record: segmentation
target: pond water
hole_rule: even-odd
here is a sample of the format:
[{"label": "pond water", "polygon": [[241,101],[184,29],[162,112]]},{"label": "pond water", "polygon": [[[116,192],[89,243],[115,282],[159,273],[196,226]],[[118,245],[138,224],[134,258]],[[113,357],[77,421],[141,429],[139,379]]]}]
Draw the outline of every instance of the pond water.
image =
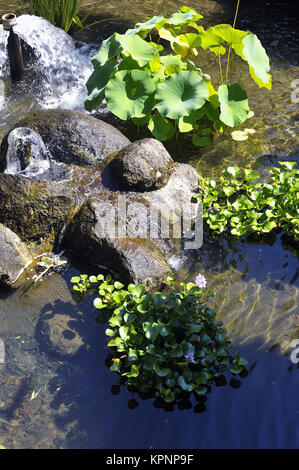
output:
[{"label": "pond water", "polygon": [[[199,403],[182,402],[175,410],[161,410],[155,401],[136,398],[138,407],[124,386],[116,395],[115,376],[104,363],[107,356],[105,326],[94,322],[95,315],[91,297],[76,305],[70,290],[70,278],[85,268],[73,261],[64,274],[53,274],[37,284],[30,280],[14,293],[0,296],[0,336],[6,345],[6,365],[0,365],[0,444],[10,448],[288,448],[299,448],[299,367],[290,361],[289,342],[299,337],[298,305],[299,289],[299,267],[295,250],[287,246],[281,237],[264,244],[212,239],[206,235],[202,248],[175,261],[178,279],[193,280],[199,271],[207,277],[208,285],[217,294],[210,303],[225,324],[236,347],[249,362],[248,376],[240,381],[233,380],[222,386],[216,387]],[[216,138],[212,145],[202,151],[187,148],[183,145],[169,148],[172,155],[178,160],[192,163],[201,174],[217,176],[227,165],[236,164],[264,171],[281,160],[298,160],[298,105],[291,103],[292,81],[299,78],[295,5],[284,6],[285,2],[241,1],[238,26],[256,32],[270,55],[273,78],[273,91],[261,90],[248,82],[250,104],[255,113],[252,125],[258,131],[245,142],[233,142],[229,133]],[[77,39],[96,44],[114,30],[122,31],[134,22],[159,13],[170,14],[185,2],[172,1],[111,1],[102,3],[94,14],[96,19],[114,17],[113,21],[98,25],[91,31],[77,35]],[[86,349],[78,358],[65,361],[54,358],[42,347],[37,333],[40,320],[47,314],[68,314],[83,332]],[[233,21],[234,1],[189,0],[188,4],[203,13],[205,25]],[[29,94],[10,104],[10,111],[0,101],[0,136],[36,103]],[[0,11],[7,12],[7,2],[0,1]]]}]

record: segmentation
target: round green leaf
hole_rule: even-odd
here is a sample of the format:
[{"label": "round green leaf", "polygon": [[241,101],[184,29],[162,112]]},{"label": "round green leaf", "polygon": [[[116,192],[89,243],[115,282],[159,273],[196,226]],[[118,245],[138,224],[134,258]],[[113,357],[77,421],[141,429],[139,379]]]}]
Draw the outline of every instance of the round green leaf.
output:
[{"label": "round green leaf", "polygon": [[108,108],[118,117],[123,120],[127,120],[134,117],[139,118],[143,117],[150,112],[154,104],[154,93],[156,88],[154,82],[146,72],[139,70],[134,70],[130,71],[123,71],[117,72],[107,85],[105,91],[105,95]]},{"label": "round green leaf", "polygon": [[136,34],[132,35],[128,35],[124,34],[125,35],[118,35],[118,39],[122,46],[125,51],[129,52],[133,59],[137,60],[140,66],[144,65],[151,60],[153,60],[155,56],[155,49],[146,41]]},{"label": "round green leaf", "polygon": [[155,16],[143,23],[137,23],[135,27],[136,34],[137,33],[140,31],[147,31],[151,30],[155,27],[158,27],[158,30],[166,21],[166,20],[163,15],[158,15],[160,16]]},{"label": "round green leaf", "polygon": [[159,114],[151,116],[148,126],[148,127],[156,139],[160,141],[163,141],[171,139],[174,135],[174,127],[172,123],[165,118]]},{"label": "round green leaf", "polygon": [[96,68],[104,64],[109,59],[116,57],[121,51],[121,46],[119,40],[118,42],[119,34],[115,33],[107,39],[102,42],[99,52],[93,57],[92,57],[91,61],[94,67],[95,68]]},{"label": "round green leaf", "polygon": [[203,18],[202,15],[195,13],[197,12],[193,9],[188,7],[183,7],[184,9],[175,13],[167,20],[167,24],[177,26],[183,24],[188,21],[196,21],[201,18]]},{"label": "round green leaf", "polygon": [[243,88],[238,84],[234,84],[230,85],[223,85],[219,86],[218,91],[221,112],[220,116],[220,120],[230,127],[234,127],[239,125],[247,119],[249,111],[248,100],[247,94]]},{"label": "round green leaf", "polygon": [[163,116],[173,119],[179,119],[180,117],[187,116],[193,111],[200,108],[204,105],[209,93],[208,88],[203,79],[194,71],[181,71],[172,75],[164,82],[158,85],[155,97],[157,101],[157,108]]}]

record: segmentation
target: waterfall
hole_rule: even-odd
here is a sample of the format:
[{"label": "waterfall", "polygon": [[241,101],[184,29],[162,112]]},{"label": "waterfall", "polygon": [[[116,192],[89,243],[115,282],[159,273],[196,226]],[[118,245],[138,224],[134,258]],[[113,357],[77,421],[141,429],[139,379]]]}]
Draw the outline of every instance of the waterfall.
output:
[{"label": "waterfall", "polygon": [[[77,49],[72,38],[61,29],[54,26],[45,19],[31,15],[23,15],[17,18],[18,23],[13,29],[24,42],[25,55],[29,53],[26,69],[26,80],[30,95],[34,96],[39,105],[44,108],[83,109],[87,93],[85,84],[92,70],[90,58],[96,51],[96,47],[81,43]],[[6,48],[8,32],[0,28],[0,82],[9,76],[9,69]],[[0,91],[0,110],[1,108],[1,89]]]}]

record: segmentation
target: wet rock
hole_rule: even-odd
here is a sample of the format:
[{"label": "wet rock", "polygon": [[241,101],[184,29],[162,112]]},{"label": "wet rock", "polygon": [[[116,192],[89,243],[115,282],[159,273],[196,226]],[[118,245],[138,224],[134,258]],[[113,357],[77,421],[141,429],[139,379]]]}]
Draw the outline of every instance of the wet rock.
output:
[{"label": "wet rock", "polygon": [[174,171],[167,184],[162,188],[156,191],[153,191],[143,194],[143,197],[151,204],[159,208],[169,217],[173,212],[179,214],[190,202],[198,186],[199,175],[195,169],[190,165],[181,163],[175,165]]},{"label": "wet rock", "polygon": [[[66,229],[64,236],[64,243],[71,251],[92,262],[93,264],[104,265],[116,272],[121,274],[124,279],[129,282],[141,282],[153,288],[160,287],[163,281],[168,275],[170,270],[165,258],[158,244],[152,240],[148,239],[133,237],[127,232],[125,237],[121,238],[116,238],[108,219],[103,222],[103,216],[108,215],[109,219],[109,210],[117,207],[117,200],[112,197],[106,196],[106,204],[95,199],[88,200],[80,209]],[[129,228],[131,220],[127,216],[125,223]]]},{"label": "wet rock", "polygon": [[[177,222],[180,228],[182,213],[189,209],[191,214],[191,199],[199,177],[196,171],[188,165],[178,164],[165,187],[158,190],[144,193],[131,192],[119,193],[107,190],[99,193],[97,197],[91,197],[82,205],[68,225],[64,234],[64,243],[67,248],[95,264],[104,265],[112,270],[121,274],[127,281],[144,283],[153,289],[160,287],[170,271],[167,259],[174,253],[181,249],[181,231],[175,239],[172,234],[173,225]],[[161,232],[161,217],[169,231]]]},{"label": "wet rock", "polygon": [[25,267],[32,259],[32,254],[28,248],[12,230],[0,224],[0,289],[10,288],[14,282]]},{"label": "wet rock", "polygon": [[59,233],[64,225],[68,212],[76,203],[76,199],[72,190],[64,185],[50,182],[33,180],[19,176],[0,174],[0,222],[18,234],[23,241],[29,240],[38,241],[49,237],[52,232]]},{"label": "wet rock", "polygon": [[174,169],[174,162],[162,143],[152,138],[146,138],[129,145],[119,151],[111,164],[114,174],[124,190],[132,190],[142,192],[156,190],[166,185]]},{"label": "wet rock", "polygon": [[[41,110],[23,119],[16,124],[13,129],[21,127],[29,128],[38,133],[42,138],[53,159],[62,162],[83,165],[100,164],[110,154],[121,149],[131,143],[119,130],[112,126],[83,112],[68,110]],[[4,171],[6,164],[6,155],[8,147],[8,133],[3,140],[0,151],[0,171]]]},{"label": "wet rock", "polygon": [[45,346],[53,355],[71,357],[77,354],[80,349],[85,348],[85,344],[79,330],[79,321],[73,319],[69,316],[64,314],[53,314],[42,317],[39,327],[42,333],[41,347]]}]

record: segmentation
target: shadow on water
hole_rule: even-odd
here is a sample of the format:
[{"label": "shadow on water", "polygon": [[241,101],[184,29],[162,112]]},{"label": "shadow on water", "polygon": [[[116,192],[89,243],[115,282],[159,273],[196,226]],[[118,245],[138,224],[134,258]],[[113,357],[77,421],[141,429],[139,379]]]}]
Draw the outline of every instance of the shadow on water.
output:
[{"label": "shadow on water", "polygon": [[[66,362],[58,367],[49,383],[49,390],[53,397],[50,407],[56,414],[55,425],[65,433],[65,437],[53,442],[55,446],[67,448],[190,448],[229,447],[233,448],[294,447],[297,442],[294,426],[290,426],[292,419],[292,413],[296,413],[297,399],[293,389],[296,383],[296,367],[291,365],[287,358],[281,355],[278,348],[266,350],[260,347],[261,342],[258,337],[249,345],[237,347],[241,354],[249,359],[248,375],[245,379],[229,377],[221,379],[214,384],[209,394],[190,399],[186,396],[181,398],[175,407],[165,406],[153,397],[143,400],[124,386],[119,387],[115,383],[115,374],[111,373],[105,364],[104,346],[105,342],[104,328],[99,325],[93,328],[95,334],[91,349],[84,355]],[[256,393],[264,393],[264,399],[256,401]],[[263,414],[268,417],[262,424],[260,418]],[[95,353],[96,341],[101,352]],[[277,376],[284,388],[278,387]],[[282,420],[282,412],[287,413]]]}]

